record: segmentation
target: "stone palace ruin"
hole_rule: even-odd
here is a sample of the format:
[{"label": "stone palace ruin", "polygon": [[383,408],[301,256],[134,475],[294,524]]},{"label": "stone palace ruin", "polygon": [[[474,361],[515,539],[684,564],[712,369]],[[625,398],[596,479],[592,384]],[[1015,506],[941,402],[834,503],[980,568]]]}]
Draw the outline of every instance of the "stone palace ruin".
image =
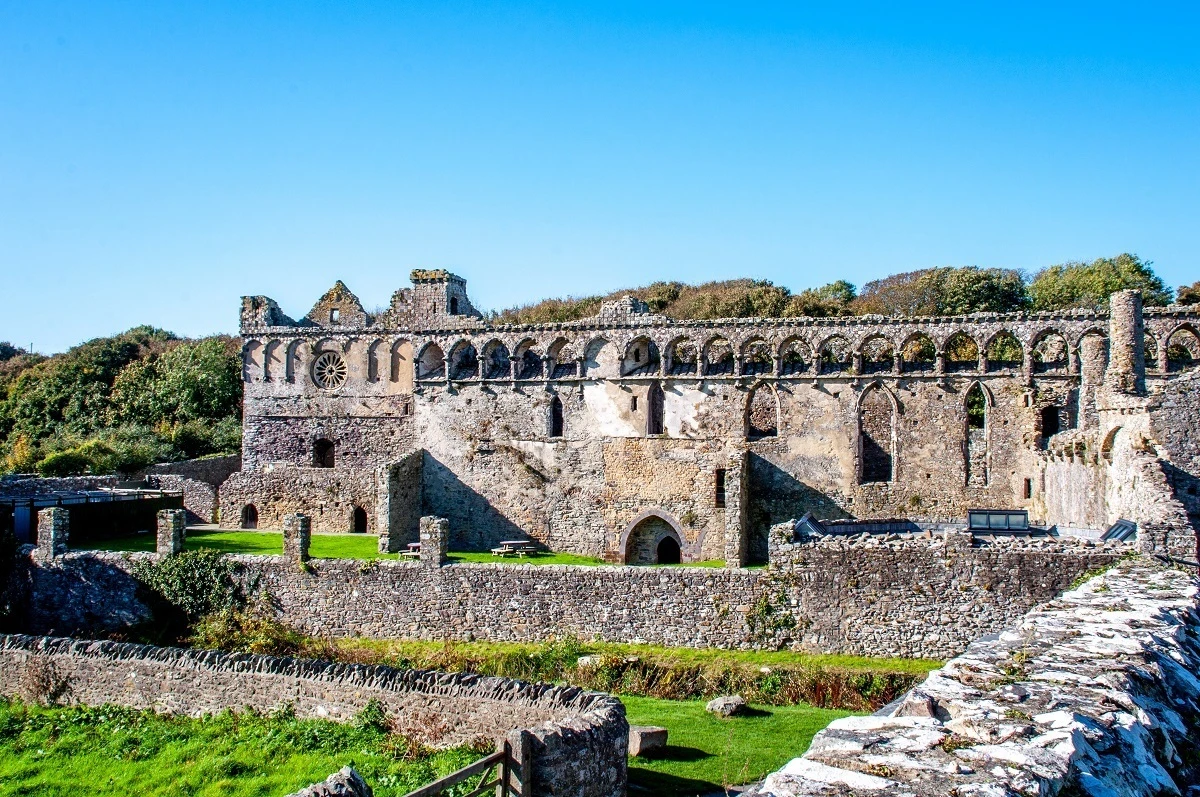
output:
[{"label": "stone palace ruin", "polygon": [[594,318],[558,324],[492,325],[473,306],[461,278],[441,270],[412,272],[412,288],[397,291],[387,309],[373,316],[340,281],[300,320],[291,319],[267,296],[244,297],[241,314],[245,383],[243,465],[219,490],[223,524],[279,528],[286,514],[301,512],[312,518],[314,531],[377,533],[390,552],[415,539],[422,514],[449,519],[452,550],[485,550],[503,540],[529,539],[544,547],[629,564],[724,560],[729,568],[766,561],[770,526],[803,517],[962,522],[970,508],[1025,510],[1037,526],[1098,531],[1123,518],[1139,526],[1142,546],[1193,555],[1200,453],[1187,418],[1199,418],[1192,361],[1200,361],[1200,315],[1192,308],[1143,308],[1136,292],[1114,294],[1110,310],[908,318],[862,317],[679,321],[653,314],[635,297],[605,304]]}]

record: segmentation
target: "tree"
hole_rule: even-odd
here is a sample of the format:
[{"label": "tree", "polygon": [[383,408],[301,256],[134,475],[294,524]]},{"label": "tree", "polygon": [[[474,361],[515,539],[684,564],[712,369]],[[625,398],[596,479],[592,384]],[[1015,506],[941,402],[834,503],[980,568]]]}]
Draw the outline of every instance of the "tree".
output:
[{"label": "tree", "polygon": [[1151,269],[1152,263],[1142,261],[1134,254],[1125,253],[1112,258],[1099,258],[1090,263],[1074,262],[1051,266],[1038,272],[1028,286],[1034,310],[1043,311],[1078,308],[1096,310],[1106,309],[1110,295],[1121,290],[1134,289],[1142,291],[1143,304],[1149,306],[1165,306],[1172,301],[1172,292]]},{"label": "tree", "polygon": [[935,268],[903,273],[867,283],[853,305],[856,314],[877,314],[891,316],[953,315],[981,312],[1016,312],[1029,308],[1029,298],[1021,274],[1013,269],[990,269],[969,266]]},{"label": "tree", "polygon": [[1188,286],[1182,286],[1177,290],[1176,303],[1182,305],[1189,305],[1200,304],[1200,280]]},{"label": "tree", "polygon": [[844,280],[839,280],[816,289],[806,289],[789,300],[784,315],[790,317],[833,317],[853,314],[849,307],[856,297],[856,290],[854,285]]}]

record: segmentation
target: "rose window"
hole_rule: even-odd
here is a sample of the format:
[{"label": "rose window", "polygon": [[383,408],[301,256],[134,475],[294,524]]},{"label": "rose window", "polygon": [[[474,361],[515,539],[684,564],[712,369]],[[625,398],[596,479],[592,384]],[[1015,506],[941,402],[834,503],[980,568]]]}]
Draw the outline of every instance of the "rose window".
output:
[{"label": "rose window", "polygon": [[335,352],[326,352],[317,357],[313,365],[313,375],[314,381],[318,387],[328,390],[334,390],[342,386],[347,377],[347,367],[343,358]]}]

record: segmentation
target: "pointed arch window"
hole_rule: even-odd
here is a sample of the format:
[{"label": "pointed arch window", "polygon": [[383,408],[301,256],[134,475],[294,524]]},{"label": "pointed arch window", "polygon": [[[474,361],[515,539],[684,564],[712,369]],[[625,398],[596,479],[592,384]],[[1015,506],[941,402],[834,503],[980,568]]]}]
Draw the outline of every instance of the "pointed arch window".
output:
[{"label": "pointed arch window", "polygon": [[555,438],[562,438],[564,431],[564,415],[563,404],[559,396],[555,395],[552,399],[550,405],[550,437]]},{"label": "pointed arch window", "polygon": [[894,472],[895,408],[891,398],[881,387],[871,387],[863,395],[859,410],[860,454],[860,484],[893,482]]},{"label": "pointed arch window", "polygon": [[664,433],[664,417],[665,413],[664,404],[664,393],[658,381],[651,383],[648,393],[646,431],[647,435],[660,435]]}]

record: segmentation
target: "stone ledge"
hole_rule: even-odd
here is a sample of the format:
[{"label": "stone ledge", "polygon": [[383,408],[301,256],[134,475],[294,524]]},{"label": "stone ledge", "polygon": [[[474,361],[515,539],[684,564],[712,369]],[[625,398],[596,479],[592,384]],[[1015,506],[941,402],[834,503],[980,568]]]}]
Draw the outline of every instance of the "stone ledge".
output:
[{"label": "stone ledge", "polygon": [[768,777],[754,795],[778,797],[845,794],[853,790],[878,795],[1050,795],[1069,787],[1089,796],[1177,794],[1200,781],[1200,681],[1192,674],[1200,670],[1200,588],[1194,577],[1141,556],[1125,562],[1028,614],[1016,628],[978,641],[915,689],[889,716],[850,717],[836,721],[817,735],[807,753]]}]

